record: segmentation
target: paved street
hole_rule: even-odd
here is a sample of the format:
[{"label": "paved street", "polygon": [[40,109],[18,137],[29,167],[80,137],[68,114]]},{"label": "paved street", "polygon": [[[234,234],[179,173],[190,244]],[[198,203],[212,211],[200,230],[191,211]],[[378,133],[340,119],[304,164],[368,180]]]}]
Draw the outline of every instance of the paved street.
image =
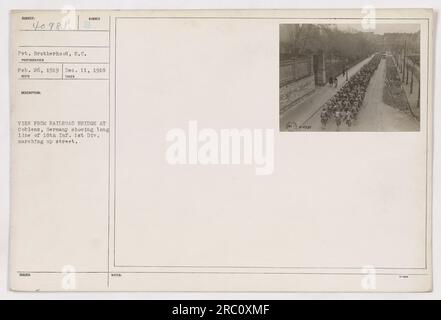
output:
[{"label": "paved street", "polygon": [[[340,126],[339,131],[414,131],[419,129],[419,122],[410,115],[393,108],[383,102],[383,90],[385,83],[386,70],[385,66],[386,64],[384,59],[382,59],[378,68],[372,77],[368,86],[362,109],[360,111],[357,119],[350,128],[343,124]],[[326,128],[322,128],[320,117],[321,106],[337,92],[337,89],[325,86],[315,95],[301,104],[296,108],[285,113],[280,121],[281,129],[284,130],[289,122],[295,122],[299,130],[312,131],[337,131],[337,127],[335,123],[332,119],[328,122]],[[372,58],[370,57],[351,68],[349,75],[353,74]],[[341,75],[339,78],[339,87],[343,84]]]}]

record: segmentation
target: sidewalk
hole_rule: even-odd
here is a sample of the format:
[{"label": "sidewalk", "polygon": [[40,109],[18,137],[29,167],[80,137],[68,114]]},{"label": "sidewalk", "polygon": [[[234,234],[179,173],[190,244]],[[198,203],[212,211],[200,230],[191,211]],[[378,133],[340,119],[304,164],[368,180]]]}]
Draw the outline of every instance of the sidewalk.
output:
[{"label": "sidewalk", "polygon": [[[301,125],[315,114],[319,110],[320,110],[324,103],[334,96],[343,85],[346,81],[346,76],[339,75],[337,78],[338,80],[338,87],[336,88],[326,85],[322,87],[317,87],[316,91],[308,98],[303,101],[296,106],[289,110],[284,113],[280,118],[280,130],[285,131],[289,122],[295,122],[298,126]],[[362,66],[368,62],[374,56],[372,55],[358,63],[348,70],[349,78],[362,68]]]}]

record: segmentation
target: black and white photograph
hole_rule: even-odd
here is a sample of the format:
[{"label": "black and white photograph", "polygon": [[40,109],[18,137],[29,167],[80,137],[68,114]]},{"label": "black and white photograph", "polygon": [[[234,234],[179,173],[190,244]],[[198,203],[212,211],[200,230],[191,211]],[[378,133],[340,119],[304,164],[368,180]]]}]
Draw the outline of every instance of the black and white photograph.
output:
[{"label": "black and white photograph", "polygon": [[280,62],[279,103],[280,131],[346,131],[379,132],[394,131],[403,132],[420,130],[420,24],[393,24],[377,23],[369,27],[359,24],[280,24]]}]

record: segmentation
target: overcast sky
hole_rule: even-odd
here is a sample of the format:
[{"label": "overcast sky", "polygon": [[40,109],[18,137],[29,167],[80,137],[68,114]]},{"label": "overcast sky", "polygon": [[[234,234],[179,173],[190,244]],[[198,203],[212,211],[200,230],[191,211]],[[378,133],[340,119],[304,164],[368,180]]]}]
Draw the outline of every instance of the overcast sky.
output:
[{"label": "overcast sky", "polygon": [[374,30],[364,30],[361,24],[338,24],[336,25],[338,29],[345,30],[369,31],[373,31],[377,34],[392,33],[414,33],[420,30],[420,25],[416,23],[400,24],[395,23],[393,24],[386,24],[382,23],[382,24],[377,23]]}]

